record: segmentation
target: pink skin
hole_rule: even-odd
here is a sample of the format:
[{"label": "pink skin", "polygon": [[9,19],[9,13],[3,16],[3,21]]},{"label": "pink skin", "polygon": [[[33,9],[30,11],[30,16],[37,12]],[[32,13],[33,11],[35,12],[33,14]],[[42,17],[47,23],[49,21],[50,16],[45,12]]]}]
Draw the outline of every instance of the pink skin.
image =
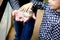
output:
[{"label": "pink skin", "polygon": [[15,19],[17,21],[24,22],[28,21],[31,17],[34,19],[36,19],[34,12],[32,16],[25,17],[22,15],[20,15],[18,10],[14,10],[12,13],[12,15]]},{"label": "pink skin", "polygon": [[12,16],[15,17],[18,12],[19,11],[15,10],[12,12]]},{"label": "pink skin", "polygon": [[23,16],[19,15],[18,12],[19,14],[18,10],[14,10],[12,13],[12,15],[15,19],[17,21],[21,21],[22,23],[23,19]]},{"label": "pink skin", "polygon": [[[17,21],[21,21],[26,22],[28,20],[29,20],[30,17],[24,17],[20,15],[18,15],[19,12],[15,10],[16,11],[13,11],[12,15],[14,16]],[[56,9],[56,10],[60,9],[60,0],[48,0],[49,4],[51,7],[51,9]],[[26,8],[27,9],[31,8],[29,7],[32,6],[32,3],[29,3],[25,5],[20,8],[25,10],[22,11],[26,10],[27,12]],[[35,16],[35,15],[30,16],[33,17],[35,19],[36,19]]]},{"label": "pink skin", "polygon": [[60,7],[60,0],[48,0],[49,4],[51,7],[51,9],[59,9]]}]

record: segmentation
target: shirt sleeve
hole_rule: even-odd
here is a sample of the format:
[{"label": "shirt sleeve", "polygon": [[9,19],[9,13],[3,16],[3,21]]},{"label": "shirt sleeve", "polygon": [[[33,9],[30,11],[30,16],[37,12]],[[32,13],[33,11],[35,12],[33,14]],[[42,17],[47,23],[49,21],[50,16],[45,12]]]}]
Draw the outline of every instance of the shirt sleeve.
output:
[{"label": "shirt sleeve", "polygon": [[11,4],[12,9],[16,10],[20,8],[20,5],[18,0],[9,0],[10,6]]},{"label": "shirt sleeve", "polygon": [[31,1],[33,4],[33,6],[38,8],[39,9],[46,9],[46,7],[48,4],[48,2],[44,2],[40,0],[31,0]]}]

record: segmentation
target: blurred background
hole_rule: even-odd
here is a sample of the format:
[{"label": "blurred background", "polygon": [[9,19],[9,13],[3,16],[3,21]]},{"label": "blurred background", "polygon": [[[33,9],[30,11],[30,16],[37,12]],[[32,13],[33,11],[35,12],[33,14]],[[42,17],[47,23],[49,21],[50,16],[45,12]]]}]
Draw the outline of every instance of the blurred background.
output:
[{"label": "blurred background", "polygon": [[[12,19],[11,12],[12,12],[12,9],[9,3],[8,0],[5,0],[3,1],[3,0],[0,0],[0,40],[13,40],[14,39],[14,35],[15,35],[15,30],[14,31],[13,18]],[[38,40],[38,32],[39,32],[40,24],[42,20],[42,16],[43,16],[44,10],[40,10],[38,9],[38,11],[37,11],[37,20],[36,19],[35,26],[34,26],[34,31],[33,31],[33,34],[31,38],[31,40]],[[46,2],[47,0],[44,0]],[[6,1],[5,3],[4,1]],[[4,2],[4,3],[3,3]]]}]

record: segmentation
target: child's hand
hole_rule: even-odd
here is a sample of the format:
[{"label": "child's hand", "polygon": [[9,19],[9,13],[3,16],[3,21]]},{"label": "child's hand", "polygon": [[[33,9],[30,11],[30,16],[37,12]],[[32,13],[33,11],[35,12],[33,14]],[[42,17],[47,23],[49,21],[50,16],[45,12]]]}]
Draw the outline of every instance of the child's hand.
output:
[{"label": "child's hand", "polygon": [[19,10],[25,11],[26,13],[27,10],[32,8],[33,4],[31,1],[30,3],[23,5]]}]

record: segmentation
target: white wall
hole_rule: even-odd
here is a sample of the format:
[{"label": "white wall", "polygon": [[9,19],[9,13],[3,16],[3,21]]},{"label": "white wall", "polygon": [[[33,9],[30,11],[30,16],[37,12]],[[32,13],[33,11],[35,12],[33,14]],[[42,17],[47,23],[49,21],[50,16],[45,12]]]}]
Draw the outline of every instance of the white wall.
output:
[{"label": "white wall", "polygon": [[5,40],[7,34],[9,30],[11,23],[11,11],[12,11],[10,6],[9,3],[8,3],[6,8],[2,19],[0,23],[0,40]]}]

